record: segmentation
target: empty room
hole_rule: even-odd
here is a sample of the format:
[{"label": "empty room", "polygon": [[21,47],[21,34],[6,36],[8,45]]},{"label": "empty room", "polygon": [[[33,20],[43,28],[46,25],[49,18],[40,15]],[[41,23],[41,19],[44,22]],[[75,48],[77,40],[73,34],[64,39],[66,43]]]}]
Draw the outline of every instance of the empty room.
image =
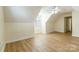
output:
[{"label": "empty room", "polygon": [[0,9],[0,51],[3,52],[79,52],[79,7],[73,6],[1,6]]}]

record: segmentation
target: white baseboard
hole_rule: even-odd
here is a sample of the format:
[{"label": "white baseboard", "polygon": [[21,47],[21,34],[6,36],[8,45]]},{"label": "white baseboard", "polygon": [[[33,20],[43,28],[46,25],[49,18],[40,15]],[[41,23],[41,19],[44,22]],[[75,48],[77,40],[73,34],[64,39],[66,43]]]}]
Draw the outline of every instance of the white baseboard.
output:
[{"label": "white baseboard", "polygon": [[50,33],[54,32],[52,29],[51,31],[47,31],[46,33]]},{"label": "white baseboard", "polygon": [[79,37],[78,35],[71,35],[74,37]]},{"label": "white baseboard", "polygon": [[24,37],[12,40],[5,41],[7,42],[5,43],[9,43],[18,41],[26,39],[33,38],[35,36],[31,35],[33,36]]}]

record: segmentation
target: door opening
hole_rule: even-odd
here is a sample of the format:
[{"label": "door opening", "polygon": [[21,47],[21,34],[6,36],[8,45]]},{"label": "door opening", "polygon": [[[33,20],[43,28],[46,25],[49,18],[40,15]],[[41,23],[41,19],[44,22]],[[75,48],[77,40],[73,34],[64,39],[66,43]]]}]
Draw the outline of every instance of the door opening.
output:
[{"label": "door opening", "polygon": [[64,17],[64,32],[67,32],[65,33],[70,32],[72,33],[72,16],[67,16],[69,17]]}]

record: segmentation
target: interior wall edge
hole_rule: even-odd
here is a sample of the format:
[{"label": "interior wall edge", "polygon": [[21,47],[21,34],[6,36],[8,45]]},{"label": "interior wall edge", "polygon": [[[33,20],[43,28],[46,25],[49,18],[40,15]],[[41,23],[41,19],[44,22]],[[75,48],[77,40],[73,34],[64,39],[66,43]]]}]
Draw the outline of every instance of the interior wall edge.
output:
[{"label": "interior wall edge", "polygon": [[6,46],[6,42],[2,44],[2,48],[1,48],[0,52],[4,52],[5,46]]},{"label": "interior wall edge", "polygon": [[4,42],[9,43],[10,43],[23,40],[25,40],[35,37],[32,35],[27,37],[26,37],[13,40],[8,40]]}]

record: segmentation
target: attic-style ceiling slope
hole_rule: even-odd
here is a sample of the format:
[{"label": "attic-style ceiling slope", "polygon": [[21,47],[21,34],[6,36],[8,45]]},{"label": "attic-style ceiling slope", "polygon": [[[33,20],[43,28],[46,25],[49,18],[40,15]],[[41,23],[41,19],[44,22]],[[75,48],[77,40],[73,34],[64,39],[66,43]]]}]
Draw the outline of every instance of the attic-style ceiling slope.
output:
[{"label": "attic-style ceiling slope", "polygon": [[71,15],[72,14],[72,10],[73,10],[72,6],[58,6],[59,11],[55,14],[53,16],[53,14],[49,17],[48,22],[54,22],[60,15],[65,14],[70,14]]},{"label": "attic-style ceiling slope", "polygon": [[72,6],[58,6],[58,7],[61,11],[60,10],[61,13],[72,12]]},{"label": "attic-style ceiling slope", "polygon": [[[54,6],[50,6],[46,7],[48,6],[45,7],[45,6],[41,8],[40,6],[7,6],[3,8],[5,9],[4,10],[5,22],[33,22],[34,20],[35,18],[36,20],[36,16],[37,18],[39,11],[40,13],[40,9],[42,9],[42,13],[46,13],[46,14],[50,13],[52,9]],[[70,6],[71,7],[65,6],[59,6],[57,7],[61,10],[60,13],[72,12],[70,11],[72,11],[72,7]]]},{"label": "attic-style ceiling slope", "polygon": [[49,19],[51,18],[52,15],[52,19],[50,19],[54,21],[53,19],[64,13],[71,13],[72,11],[72,7],[71,6],[67,7],[69,6],[56,6],[58,7],[52,6],[44,6],[46,7],[42,7],[37,19],[38,20],[43,20],[41,22],[45,23],[43,22],[47,23],[45,22],[50,21]]},{"label": "attic-style ceiling slope", "polygon": [[33,22],[35,18],[39,12],[41,8],[40,6],[6,6],[8,7],[4,7],[4,10],[5,22]]}]

